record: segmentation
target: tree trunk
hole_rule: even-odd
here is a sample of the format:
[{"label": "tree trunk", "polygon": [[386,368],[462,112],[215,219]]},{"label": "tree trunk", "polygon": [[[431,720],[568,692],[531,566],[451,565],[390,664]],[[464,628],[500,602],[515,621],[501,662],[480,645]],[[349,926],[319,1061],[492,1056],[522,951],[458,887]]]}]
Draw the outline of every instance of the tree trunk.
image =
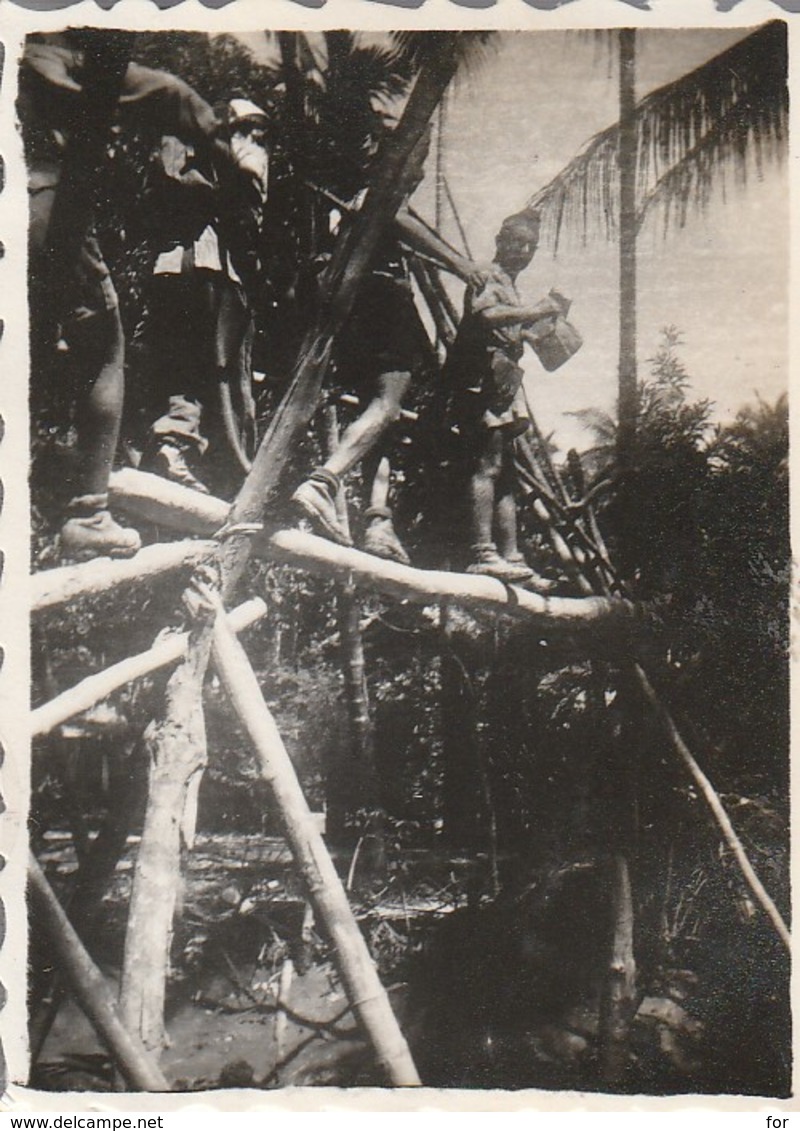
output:
[{"label": "tree trunk", "polygon": [[620,474],[619,517],[619,560],[622,577],[632,576],[631,536],[635,519],[635,501],[632,496],[630,481],[637,424],[638,405],[636,352],[637,348],[637,271],[636,250],[638,221],[636,202],[637,153],[635,93],[636,33],[633,28],[619,29],[619,173],[620,189],[619,222],[619,374],[617,458]]},{"label": "tree trunk", "polygon": [[631,884],[627,856],[622,852],[615,852],[611,862],[611,935],[610,958],[603,991],[600,1026],[600,1059],[603,1084],[614,1086],[623,1083],[630,1061],[630,1026],[634,1013],[636,986],[636,968],[634,956],[634,917]]},{"label": "tree trunk", "polygon": [[[631,544],[636,502],[632,495],[630,476],[633,466],[638,407],[636,350],[637,346],[637,317],[636,238],[637,234],[636,189],[637,163],[635,93],[636,31],[631,28],[619,29],[619,171],[620,193],[619,220],[619,370],[617,459],[620,474],[619,505],[619,559],[623,578],[632,576],[633,567]],[[634,1008],[636,970],[634,954],[634,914],[628,855],[637,799],[631,787],[629,759],[631,750],[618,751],[612,771],[618,790],[612,800],[612,836],[615,840],[612,870],[612,943],[601,1018],[600,1053],[603,1082],[611,1086],[622,1083],[630,1061],[630,1029]],[[622,733],[635,741],[628,719]]]}]

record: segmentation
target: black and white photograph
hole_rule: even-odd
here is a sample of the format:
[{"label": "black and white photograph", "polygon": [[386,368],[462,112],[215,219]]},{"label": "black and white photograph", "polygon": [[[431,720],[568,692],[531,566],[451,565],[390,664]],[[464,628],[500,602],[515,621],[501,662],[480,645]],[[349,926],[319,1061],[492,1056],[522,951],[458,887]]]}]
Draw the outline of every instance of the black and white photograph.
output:
[{"label": "black and white photograph", "polygon": [[86,10],[27,14],[24,34],[7,44],[1,98],[14,123],[22,188],[16,242],[27,245],[25,360],[2,371],[30,405],[21,428],[29,457],[3,489],[28,491],[30,576],[16,603],[29,622],[30,752],[12,808],[25,824],[27,938],[10,996],[23,1005],[25,1035],[11,1038],[12,1009],[0,1014],[14,1094],[225,1093],[234,1099],[288,1087],[531,1091],[554,1096],[790,1098],[793,1089],[790,981],[789,30],[779,5],[683,27],[620,5],[617,26],[574,26],[532,11],[526,27],[417,28],[398,16],[340,26],[322,11],[264,29],[209,10],[205,24],[126,16],[126,2],[93,23]]}]

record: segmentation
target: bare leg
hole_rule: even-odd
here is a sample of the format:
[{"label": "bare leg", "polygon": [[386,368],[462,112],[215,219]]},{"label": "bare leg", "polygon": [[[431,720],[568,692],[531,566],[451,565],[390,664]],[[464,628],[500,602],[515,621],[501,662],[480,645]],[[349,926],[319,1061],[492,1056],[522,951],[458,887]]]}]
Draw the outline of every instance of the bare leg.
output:
[{"label": "bare leg", "polygon": [[410,373],[392,372],[381,375],[378,379],[378,392],[362,415],[345,430],[338,446],[323,465],[324,470],[340,477],[344,475],[370,452],[390,426],[399,418],[403,398],[409,387],[411,380]]},{"label": "bare leg", "polygon": [[[383,436],[400,415],[402,399],[410,384],[411,376],[408,372],[388,372],[380,375],[377,382],[377,392],[363,414],[346,429],[339,443],[323,465],[315,469],[306,481],[299,486],[292,496],[292,501],[315,526],[324,535],[341,544],[352,545],[349,533],[342,525],[336,512],[335,499],[341,479],[355,464],[371,455],[374,462],[376,455],[376,447]],[[405,559],[405,552],[399,547],[400,554]]]},{"label": "bare leg", "polygon": [[528,574],[525,584],[536,592],[546,596],[555,588],[556,583],[542,577],[527,564],[518,547],[517,507],[515,494],[516,474],[514,463],[513,443],[510,439],[504,442],[501,471],[496,485],[495,528],[499,552],[505,563],[511,563],[513,567]]},{"label": "bare leg", "polygon": [[500,428],[486,431],[483,449],[479,454],[469,487],[471,514],[470,532],[472,540],[471,553],[472,560],[466,569],[468,573],[487,575],[507,583],[527,581],[533,572],[521,561],[511,562],[499,553],[494,541],[495,528],[505,550],[516,550],[516,516],[513,493],[513,481],[507,461],[509,454],[507,440]]},{"label": "bare leg", "polygon": [[510,443],[504,443],[501,472],[496,484],[495,521],[496,540],[500,554],[508,560],[519,560],[519,553],[517,535],[517,510],[515,494],[515,476],[513,466],[513,454]]},{"label": "bare leg", "polygon": [[136,553],[142,543],[136,530],[119,526],[108,513],[108,485],[119,434],[124,396],[124,339],[118,312],[114,310],[103,315],[86,319],[71,336],[71,350],[75,365],[82,371],[85,391],[77,400],[79,466],[74,495],[69,505],[60,535],[60,549],[63,557],[78,560],[99,556],[127,557]]},{"label": "bare leg", "polygon": [[109,478],[117,446],[122,414],[124,391],[124,343],[121,323],[117,311],[111,311],[104,315],[87,321],[86,327],[82,328],[81,341],[73,346],[76,363],[84,367],[88,381],[88,392],[79,400],[77,413],[78,423],[77,443],[79,459],[78,480],[75,495],[102,495],[108,492]]},{"label": "bare leg", "polygon": [[493,544],[493,531],[495,507],[496,487],[502,468],[503,438],[500,429],[493,429],[486,432],[482,448],[477,457],[477,463],[469,482],[470,524],[470,538],[472,546],[488,546]]},{"label": "bare leg", "polygon": [[391,472],[391,466],[388,458],[384,455],[379,461],[372,481],[369,504],[370,508],[387,508],[388,504]]},{"label": "bare leg", "polygon": [[410,564],[410,559],[394,528],[391,509],[388,502],[390,489],[391,467],[388,457],[382,456],[373,449],[362,465],[365,475],[371,474],[370,504],[365,513],[367,524],[364,536],[363,547],[366,551],[384,559],[406,565]]}]

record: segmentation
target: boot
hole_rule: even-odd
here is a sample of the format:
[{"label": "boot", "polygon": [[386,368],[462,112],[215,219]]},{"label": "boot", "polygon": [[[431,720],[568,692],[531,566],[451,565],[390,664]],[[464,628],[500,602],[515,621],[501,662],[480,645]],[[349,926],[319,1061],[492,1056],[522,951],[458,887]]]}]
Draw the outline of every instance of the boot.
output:
[{"label": "boot", "polygon": [[543,577],[530,567],[521,552],[517,551],[504,555],[505,560],[513,565],[518,565],[527,568],[530,576],[523,583],[523,587],[541,595],[547,595],[553,593],[559,586],[559,582]]},{"label": "boot", "polygon": [[206,495],[210,493],[208,488],[194,474],[188,465],[187,458],[191,445],[174,437],[165,437],[154,452],[143,460],[141,466],[142,470],[150,471],[168,480]]},{"label": "boot", "polygon": [[299,486],[291,497],[291,501],[323,536],[343,546],[352,546],[352,540],[338,517],[335,501],[340,485],[338,476],[322,468],[314,470],[309,478]]},{"label": "boot", "polygon": [[67,508],[68,516],[61,528],[59,539],[59,553],[64,560],[83,561],[97,557],[128,558],[136,554],[141,547],[141,540],[136,530],[120,526],[108,512],[108,495],[82,495],[72,499]]},{"label": "boot", "polygon": [[519,583],[527,581],[533,577],[533,572],[524,562],[512,563],[501,556],[493,543],[482,543],[472,547],[473,553],[473,560],[466,570],[467,574],[489,576],[506,583]]},{"label": "boot", "polygon": [[387,507],[370,507],[365,513],[368,524],[364,535],[363,546],[364,551],[382,559],[396,562],[403,565],[411,565],[410,558],[394,530],[391,510]]}]

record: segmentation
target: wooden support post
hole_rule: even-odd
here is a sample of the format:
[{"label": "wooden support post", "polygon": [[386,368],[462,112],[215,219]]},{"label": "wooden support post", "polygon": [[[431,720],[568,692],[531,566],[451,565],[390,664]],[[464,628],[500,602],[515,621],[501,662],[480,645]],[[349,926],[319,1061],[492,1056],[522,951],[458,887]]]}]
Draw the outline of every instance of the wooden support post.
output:
[{"label": "wooden support post", "polygon": [[154,1059],[135,1034],[125,1027],[118,1016],[113,995],[100,971],[89,956],[61,906],[35,857],[31,854],[29,864],[29,881],[32,900],[50,936],[54,951],[81,1007],[102,1041],[108,1048],[121,1074],[133,1089],[148,1091],[170,1091],[170,1086]]},{"label": "wooden support post", "polygon": [[215,542],[193,540],[189,541],[150,545],[129,559],[115,560],[107,558],[96,558],[91,561],[34,573],[31,579],[31,612],[38,613],[81,599],[100,595],[124,584],[142,584],[151,582],[167,573],[194,567],[212,556],[217,548]]},{"label": "wooden support post", "polygon": [[624,852],[615,852],[611,864],[611,933],[608,964],[601,1005],[600,1032],[600,1050],[601,1076],[606,1085],[617,1085],[623,1081],[629,1065],[629,1034],[634,1012],[636,971],[634,952],[634,911],[628,860]]},{"label": "wooden support post", "polygon": [[335,962],[350,1002],[392,1086],[419,1086],[420,1080],[406,1042],[351,909],[343,886],[308,807],[294,769],[245,652],[223,617],[218,616],[214,629],[214,662],[242,726],[249,737],[261,761],[264,776],[271,786],[294,858],[306,884],[316,916],[333,943]]},{"label": "wooden support post", "polygon": [[205,726],[201,694],[212,641],[202,627],[191,632],[186,657],[168,681],[164,714],[149,724],[143,739],[149,755],[148,802],[133,884],[126,937],[121,988],[121,1013],[127,1029],[140,1035],[145,1047],[158,1053],[164,1046],[164,1000],[174,913],[181,879],[181,830],[187,796],[195,777],[203,772],[207,760]]},{"label": "wooden support post", "polygon": [[[126,684],[150,674],[177,661],[186,655],[189,637],[187,633],[175,633],[157,640],[150,649],[121,661],[83,680],[31,712],[31,736],[36,737],[47,733],[68,719],[87,710]],[[260,598],[253,598],[239,606],[229,614],[229,622],[234,632],[241,632],[266,614],[266,603]]]},{"label": "wooden support post", "polygon": [[[346,772],[342,773],[342,767],[337,767],[349,791],[346,799],[340,795],[329,796],[329,814],[333,819],[333,829],[329,826],[329,834],[334,831],[342,841],[347,816],[362,810],[376,814],[375,827],[365,830],[379,841],[378,851],[367,854],[368,863],[376,862],[381,869],[384,863],[383,832],[377,813],[380,804],[375,759],[374,737],[367,682],[362,630],[360,625],[361,605],[355,587],[349,578],[337,588],[337,613],[350,734],[351,760]],[[338,413],[335,405],[328,405],[324,413],[327,451],[330,455],[339,443]],[[344,486],[340,486],[336,501],[337,514],[344,529],[351,533]]]}]

